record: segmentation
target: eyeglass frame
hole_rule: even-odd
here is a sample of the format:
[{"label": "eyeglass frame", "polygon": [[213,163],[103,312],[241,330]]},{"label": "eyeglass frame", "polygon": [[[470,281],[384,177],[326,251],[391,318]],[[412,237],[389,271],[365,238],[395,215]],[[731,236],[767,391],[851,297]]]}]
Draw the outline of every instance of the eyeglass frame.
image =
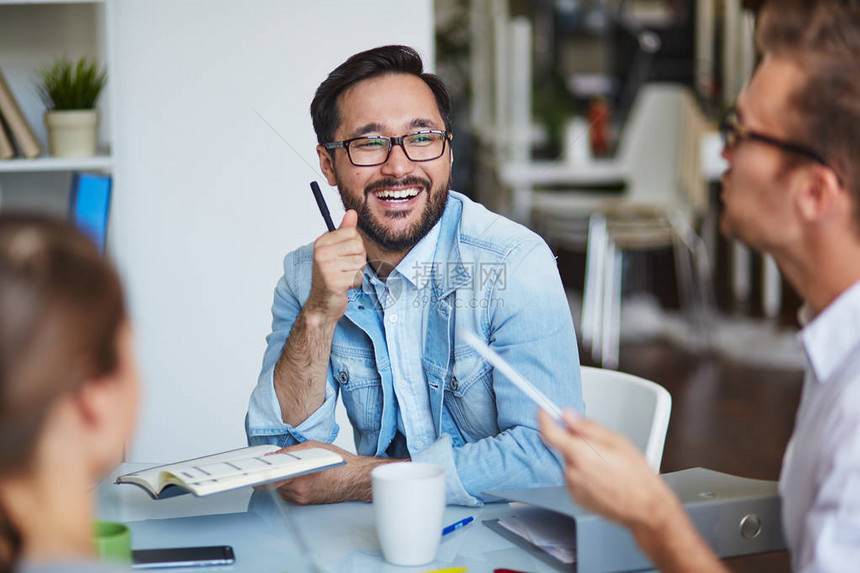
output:
[{"label": "eyeglass frame", "polygon": [[[740,115],[736,106],[732,106],[726,113],[719,126],[719,132],[726,148],[734,148],[738,142],[746,140],[764,143],[789,152],[804,156],[833,171],[840,186],[844,186],[842,177],[833,165],[819,153],[804,145],[778,139],[747,128],[740,123]],[[731,138],[734,138],[733,143],[729,142]]]},{"label": "eyeglass frame", "polygon": [[[336,142],[330,142],[321,144],[328,150],[332,150],[342,148],[346,150],[348,158],[351,164],[357,167],[372,167],[382,165],[388,161],[395,146],[399,145],[402,149],[408,160],[415,162],[424,162],[433,161],[443,156],[445,152],[447,142],[452,138],[452,134],[446,130],[437,130],[433,129],[414,131],[397,137],[381,136],[362,136]],[[390,143],[385,159],[381,162],[370,164],[358,164],[353,160],[348,146],[353,142],[364,139],[381,139],[388,140]],[[409,154],[404,144],[404,139],[412,135],[431,134],[442,134],[442,148],[438,156],[432,158],[420,159],[413,159]]]}]

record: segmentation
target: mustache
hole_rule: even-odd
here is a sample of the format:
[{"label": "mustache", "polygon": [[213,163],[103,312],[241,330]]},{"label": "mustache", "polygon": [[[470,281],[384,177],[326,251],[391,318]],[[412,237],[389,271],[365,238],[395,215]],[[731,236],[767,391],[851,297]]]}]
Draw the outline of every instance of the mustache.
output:
[{"label": "mustache", "polygon": [[367,184],[364,191],[366,195],[378,190],[393,187],[420,186],[424,191],[428,191],[430,187],[430,181],[413,175],[398,179],[386,177]]}]

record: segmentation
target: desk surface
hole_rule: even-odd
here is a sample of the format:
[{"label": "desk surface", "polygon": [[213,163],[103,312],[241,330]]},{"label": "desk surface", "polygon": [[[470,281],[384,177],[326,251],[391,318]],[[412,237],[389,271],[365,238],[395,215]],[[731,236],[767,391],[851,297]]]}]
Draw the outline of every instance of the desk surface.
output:
[{"label": "desk surface", "polygon": [[[603,185],[628,181],[631,177],[631,167],[616,159],[593,159],[578,163],[560,161],[529,161],[504,165],[500,169],[502,179],[507,183],[515,186],[566,185],[576,186]],[[709,132],[702,135],[700,146],[699,168],[702,176],[708,181],[719,181],[728,164],[721,155],[723,144],[718,132]]]},{"label": "desk surface", "polygon": [[[358,502],[302,507],[283,502],[274,492],[243,489],[203,498],[186,495],[155,501],[137,486],[113,484],[116,475],[144,468],[152,464],[125,464],[98,486],[99,519],[127,522],[132,532],[132,545],[134,549],[199,545],[232,545],[238,558],[233,566],[204,569],[210,570],[257,573],[311,573],[315,570],[306,553],[312,555],[323,572],[411,573],[451,567],[469,567],[469,573],[492,572],[494,568],[501,567],[536,573],[555,572],[553,568],[485,527],[481,521],[510,515],[513,511],[508,504],[489,504],[481,508],[447,507],[444,523],[453,523],[469,515],[475,516],[475,523],[443,538],[436,562],[420,567],[398,567],[384,563],[375,531],[372,505]],[[296,538],[292,524],[297,524],[307,550]]]}]

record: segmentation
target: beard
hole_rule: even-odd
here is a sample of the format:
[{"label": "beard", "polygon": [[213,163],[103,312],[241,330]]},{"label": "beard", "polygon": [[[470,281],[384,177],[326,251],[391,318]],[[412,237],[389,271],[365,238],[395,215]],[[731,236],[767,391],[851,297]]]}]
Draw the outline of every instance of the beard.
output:
[{"label": "beard", "polygon": [[[424,237],[441,218],[447,202],[450,180],[446,180],[444,184],[432,190],[430,180],[413,176],[408,176],[401,179],[383,178],[370,183],[365,187],[363,195],[359,197],[345,189],[338,180],[337,184],[345,210],[354,209],[358,215],[357,227],[371,240],[384,250],[390,252],[402,252],[410,249]],[[370,210],[368,196],[375,190],[400,186],[419,186],[427,196],[427,201],[419,220],[406,230],[398,232],[386,226],[384,221],[375,219]],[[399,218],[409,216],[408,212],[396,210],[385,211],[384,217]]]}]

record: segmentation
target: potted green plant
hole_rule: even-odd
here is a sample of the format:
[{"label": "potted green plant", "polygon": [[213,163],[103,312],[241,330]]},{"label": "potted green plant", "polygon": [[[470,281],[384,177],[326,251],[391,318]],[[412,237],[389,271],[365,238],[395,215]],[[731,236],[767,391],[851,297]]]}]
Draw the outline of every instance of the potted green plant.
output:
[{"label": "potted green plant", "polygon": [[83,57],[75,63],[65,58],[56,61],[49,67],[40,72],[40,80],[36,86],[47,108],[44,117],[47,133],[50,154],[57,157],[85,157],[95,155],[96,151],[99,118],[98,111],[95,107],[106,81],[106,71],[95,61]]}]

